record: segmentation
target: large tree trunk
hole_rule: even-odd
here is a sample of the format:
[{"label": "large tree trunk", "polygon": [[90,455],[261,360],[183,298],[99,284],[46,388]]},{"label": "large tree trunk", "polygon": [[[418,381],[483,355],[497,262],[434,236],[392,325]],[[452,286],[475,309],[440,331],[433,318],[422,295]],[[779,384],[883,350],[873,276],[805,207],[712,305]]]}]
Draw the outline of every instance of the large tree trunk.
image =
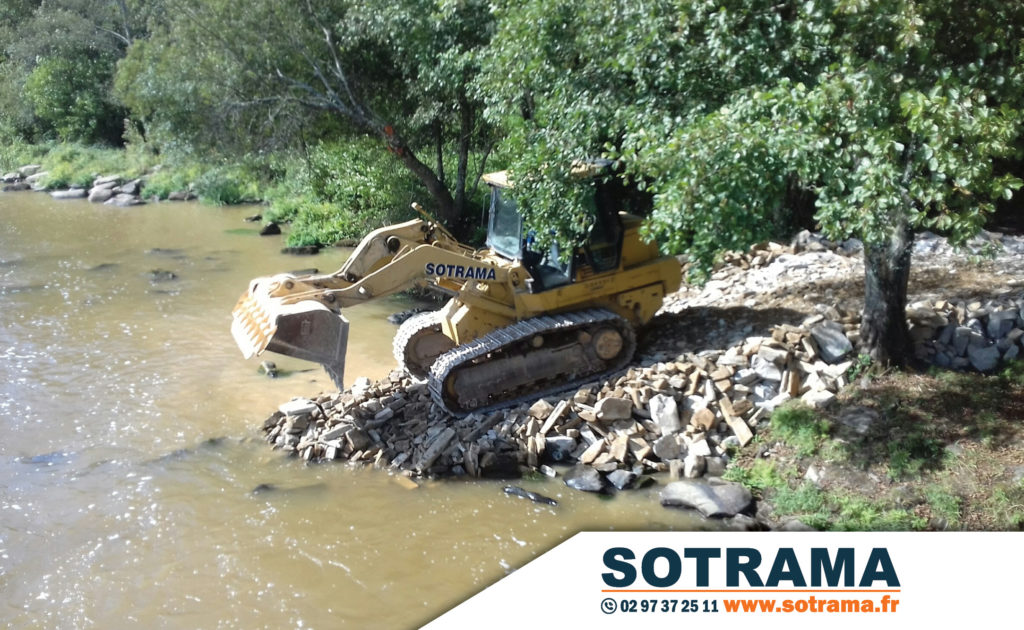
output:
[{"label": "large tree trunk", "polygon": [[885,241],[874,245],[865,244],[865,303],[861,327],[861,340],[872,359],[882,365],[904,366],[910,351],[909,334],[906,319],[907,292],[913,241],[913,233],[905,220],[900,220],[890,230]]},{"label": "large tree trunk", "polygon": [[460,117],[457,170],[455,189],[455,205],[459,213],[464,212],[466,200],[466,185],[471,134],[473,130],[473,113],[470,105],[465,97],[459,97]]},{"label": "large tree trunk", "polygon": [[453,227],[459,215],[459,210],[447,186],[441,181],[433,170],[419,159],[401,136],[389,125],[380,130],[388,144],[388,148],[399,160],[406,167],[424,184],[437,206],[438,212],[438,219],[448,227]]}]

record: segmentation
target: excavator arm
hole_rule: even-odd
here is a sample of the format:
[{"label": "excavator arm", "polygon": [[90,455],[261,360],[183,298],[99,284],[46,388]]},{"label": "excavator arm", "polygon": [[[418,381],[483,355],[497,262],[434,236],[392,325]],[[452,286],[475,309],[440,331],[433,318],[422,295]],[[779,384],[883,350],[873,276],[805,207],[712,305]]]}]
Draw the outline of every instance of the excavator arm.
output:
[{"label": "excavator arm", "polygon": [[373,299],[387,296],[410,288],[440,282],[456,288],[469,281],[507,282],[507,270],[477,258],[474,250],[464,247],[432,221],[414,220],[373,231],[363,239],[343,266],[334,274],[316,275],[281,274],[254,279],[233,310],[232,334],[243,355],[249,358],[269,351],[321,363],[338,387],[342,389],[348,330],[348,322],[341,309]]}]

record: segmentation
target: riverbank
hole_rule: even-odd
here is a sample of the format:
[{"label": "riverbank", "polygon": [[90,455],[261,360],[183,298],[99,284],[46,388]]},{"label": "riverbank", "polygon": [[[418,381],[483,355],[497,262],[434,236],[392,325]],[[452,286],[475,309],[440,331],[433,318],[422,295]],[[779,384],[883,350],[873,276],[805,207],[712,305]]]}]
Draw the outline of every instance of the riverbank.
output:
[{"label": "riverbank", "polygon": [[265,230],[277,230],[284,224],[287,247],[317,248],[355,241],[380,225],[400,222],[413,217],[409,199],[428,201],[413,177],[370,139],[360,138],[313,145],[302,153],[284,151],[237,156],[227,159],[210,155],[204,159],[192,154],[176,155],[159,151],[137,136],[123,148],[89,146],[71,143],[30,144],[14,143],[0,147],[0,192],[31,190],[49,193],[63,199],[91,197],[98,180],[119,179],[119,185],[131,183],[135,186],[133,205],[149,202],[195,199],[209,205],[261,204]]},{"label": "riverbank", "polygon": [[[945,471],[922,452],[976,452],[971,433],[955,434],[935,427],[965,422],[976,400],[948,403],[941,423],[932,420],[939,407],[908,421],[871,394],[883,382],[900,399],[901,379],[965,379],[964,391],[1005,391],[1011,402],[1023,393],[1015,362],[1024,333],[1021,255],[1024,240],[985,233],[959,254],[932,234],[918,237],[908,316],[918,359],[938,366],[989,373],[1003,369],[1002,377],[978,374],[888,375],[877,381],[869,364],[857,352],[862,262],[857,241],[834,245],[805,233],[790,247],[770,243],[727,258],[704,288],[686,287],[666,300],[665,307],[641,337],[636,365],[623,373],[558,397],[487,415],[454,419],[432,404],[424,386],[397,372],[377,383],[361,379],[347,391],[283,405],[263,426],[266,438],[278,448],[309,461],[341,460],[388,469],[407,479],[438,476],[513,477],[524,473],[557,476],[574,489],[606,493],[652,483],[663,484],[662,504],[696,510],[707,518],[728,518],[731,526],[746,528],[804,527],[862,529],[972,527],[1005,528],[1021,521],[1013,507],[1022,477],[1004,466],[1005,485],[991,487],[1008,498],[1006,518],[953,517],[953,505],[973,513],[978,503],[951,491],[939,493],[940,481],[929,476]],[[998,447],[1010,453],[989,460],[1013,463],[1024,451],[1014,430],[1014,402],[1006,408],[988,405],[985,425],[1008,426]],[[935,499],[911,505],[891,502],[887,493],[898,485],[923,488],[918,495]],[[835,486],[847,469],[860,469],[876,486]],[[974,257],[999,244],[1002,254],[979,263]],[[853,440],[845,427],[852,421],[862,439]],[[880,451],[873,459],[857,455]]]}]

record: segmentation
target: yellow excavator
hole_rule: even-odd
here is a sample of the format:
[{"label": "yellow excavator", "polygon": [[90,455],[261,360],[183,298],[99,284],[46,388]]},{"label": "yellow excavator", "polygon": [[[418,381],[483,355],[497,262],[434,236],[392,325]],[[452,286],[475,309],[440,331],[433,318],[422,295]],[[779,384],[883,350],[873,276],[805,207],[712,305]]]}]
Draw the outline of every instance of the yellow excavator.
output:
[{"label": "yellow excavator", "polygon": [[247,359],[268,351],[321,363],[338,387],[342,389],[349,322],[343,315],[344,308],[415,287],[433,286],[452,297],[439,311],[419,314],[402,323],[394,340],[395,358],[413,377],[426,380],[433,400],[455,415],[500,408],[566,390],[626,366],[636,348],[635,328],[646,324],[660,307],[665,295],[680,288],[680,263],[672,256],[661,256],[655,243],[644,243],[639,234],[641,212],[651,199],[615,177],[595,177],[601,165],[585,167],[588,182],[586,198],[595,219],[586,242],[567,256],[560,256],[557,245],[537,252],[535,233],[526,229],[514,202],[507,193],[510,183],[505,171],[483,176],[491,191],[486,247],[477,250],[459,243],[444,227],[428,218],[382,227],[365,236],[339,271],[328,275],[278,275],[254,279],[233,310],[232,336]]}]

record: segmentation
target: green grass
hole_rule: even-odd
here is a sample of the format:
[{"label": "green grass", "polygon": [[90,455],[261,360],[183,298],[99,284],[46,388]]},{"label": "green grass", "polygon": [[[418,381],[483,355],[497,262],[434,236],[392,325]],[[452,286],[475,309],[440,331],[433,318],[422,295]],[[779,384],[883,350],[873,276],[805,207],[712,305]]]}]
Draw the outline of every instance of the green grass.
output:
[{"label": "green grass", "polygon": [[958,527],[961,521],[962,499],[952,493],[946,488],[936,483],[925,488],[925,497],[933,515],[946,521],[948,529],[954,529]]},{"label": "green grass", "polygon": [[817,453],[820,447],[830,434],[831,425],[827,420],[820,418],[814,410],[799,402],[786,404],[776,409],[771,418],[771,428],[773,436],[794,447],[800,456],[808,456]]},{"label": "green grass", "polygon": [[991,511],[998,527],[1005,530],[1024,530],[1024,480],[1015,485],[1007,487],[996,487],[988,499],[986,508]]},{"label": "green grass", "polygon": [[851,495],[834,495],[829,500],[834,513],[829,528],[834,531],[900,531],[924,529],[927,525],[927,520],[903,509],[889,507],[862,497]]},{"label": "green grass", "polygon": [[908,434],[896,437],[888,443],[889,458],[888,475],[894,480],[919,477],[922,471],[928,469],[938,469],[942,466],[945,455],[944,442],[939,439],[918,431],[913,431]]},{"label": "green grass", "polygon": [[729,467],[723,477],[724,479],[741,483],[755,492],[759,492],[769,488],[777,488],[788,484],[785,477],[777,468],[774,462],[764,459],[753,460],[751,467],[733,466]]},{"label": "green grass", "polygon": [[728,469],[724,478],[742,483],[771,505],[777,517],[793,517],[810,526],[820,530],[853,531],[896,531],[924,529],[928,524],[927,520],[907,510],[890,505],[885,501],[876,501],[840,491],[828,491],[820,489],[810,482],[801,480],[797,470],[790,468],[781,468],[771,460],[757,459],[749,467],[733,466]]}]

